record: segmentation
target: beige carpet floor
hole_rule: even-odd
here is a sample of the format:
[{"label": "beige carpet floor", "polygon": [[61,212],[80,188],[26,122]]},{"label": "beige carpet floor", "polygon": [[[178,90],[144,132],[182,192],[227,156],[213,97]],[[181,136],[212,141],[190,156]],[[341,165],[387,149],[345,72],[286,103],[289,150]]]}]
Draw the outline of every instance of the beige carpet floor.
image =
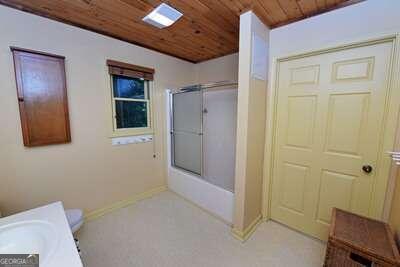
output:
[{"label": "beige carpet floor", "polygon": [[250,239],[243,244],[230,235],[230,227],[207,213],[171,192],[165,192],[151,198],[144,200],[130,206],[108,214],[98,219],[85,224],[78,235],[83,253],[85,267],[179,267],[199,266],[203,267],[248,266],[274,266],[283,267],[287,266],[304,267],[322,266],[325,249],[325,244],[271,221],[262,223]]}]

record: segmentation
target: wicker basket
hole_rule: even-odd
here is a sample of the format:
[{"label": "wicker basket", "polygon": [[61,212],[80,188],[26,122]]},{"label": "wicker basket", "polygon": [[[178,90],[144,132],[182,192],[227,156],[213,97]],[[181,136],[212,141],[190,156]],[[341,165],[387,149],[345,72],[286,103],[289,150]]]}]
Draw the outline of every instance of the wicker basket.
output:
[{"label": "wicker basket", "polygon": [[400,267],[400,258],[399,253],[394,241],[393,235],[388,225],[384,223],[357,215],[338,209],[333,209],[332,222],[328,242],[324,266],[327,267]]}]

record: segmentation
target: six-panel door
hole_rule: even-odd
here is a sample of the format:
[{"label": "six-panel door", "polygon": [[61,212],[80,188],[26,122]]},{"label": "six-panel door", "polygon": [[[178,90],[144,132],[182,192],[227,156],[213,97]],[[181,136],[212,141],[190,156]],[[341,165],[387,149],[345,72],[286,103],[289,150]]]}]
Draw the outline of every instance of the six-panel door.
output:
[{"label": "six-panel door", "polygon": [[385,104],[387,93],[387,79],[390,67],[391,43],[378,44],[354,48],[281,62],[279,66],[277,116],[275,137],[276,142],[274,158],[272,194],[272,218],[306,233],[321,239],[326,239],[333,206],[363,215],[370,215],[371,198],[375,183],[377,166],[377,156],[381,145],[385,114]]}]

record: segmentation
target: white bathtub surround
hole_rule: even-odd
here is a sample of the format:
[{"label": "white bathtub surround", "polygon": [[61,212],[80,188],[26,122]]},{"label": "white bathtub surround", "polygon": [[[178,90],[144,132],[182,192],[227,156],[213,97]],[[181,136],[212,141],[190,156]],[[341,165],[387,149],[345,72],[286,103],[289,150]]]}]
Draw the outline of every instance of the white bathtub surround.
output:
[{"label": "white bathtub surround", "polygon": [[234,201],[234,194],[229,191],[212,184],[196,176],[184,171],[179,170],[173,167],[170,167],[168,173],[168,188],[178,194],[221,219],[228,224],[232,224]]},{"label": "white bathtub surround", "polygon": [[[227,90],[205,92],[203,96],[204,106],[210,113],[204,114],[209,118],[204,118],[203,125],[204,136],[203,143],[203,152],[201,156],[203,160],[204,177],[199,176],[177,168],[173,167],[171,163],[171,137],[169,133],[171,132],[171,121],[167,120],[167,150],[168,164],[167,168],[168,176],[168,188],[178,194],[221,219],[228,224],[231,225],[233,221],[234,199],[233,187],[234,161],[235,148],[234,144],[236,124],[236,108],[237,94],[236,89],[225,89]],[[170,119],[170,104],[169,91],[166,92],[166,113]],[[221,142],[221,136],[227,139]],[[224,119],[224,122],[217,124]]]},{"label": "white bathtub surround", "polygon": [[0,219],[0,254],[39,254],[40,264],[41,267],[82,267],[82,263],[79,255],[61,202],[58,202],[30,210],[6,217]]}]

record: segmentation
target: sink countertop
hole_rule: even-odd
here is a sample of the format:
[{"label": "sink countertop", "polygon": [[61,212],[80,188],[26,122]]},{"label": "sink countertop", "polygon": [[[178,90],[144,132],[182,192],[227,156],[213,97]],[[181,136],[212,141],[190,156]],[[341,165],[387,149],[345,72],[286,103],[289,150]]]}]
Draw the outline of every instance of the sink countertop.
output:
[{"label": "sink countertop", "polygon": [[41,264],[41,267],[83,267],[80,257],[76,248],[74,239],[71,232],[64,210],[62,202],[56,202],[51,204],[12,215],[4,218],[0,218],[0,227],[15,223],[36,220],[48,222],[54,225],[59,239],[59,241],[54,251],[47,261],[43,264]]}]

